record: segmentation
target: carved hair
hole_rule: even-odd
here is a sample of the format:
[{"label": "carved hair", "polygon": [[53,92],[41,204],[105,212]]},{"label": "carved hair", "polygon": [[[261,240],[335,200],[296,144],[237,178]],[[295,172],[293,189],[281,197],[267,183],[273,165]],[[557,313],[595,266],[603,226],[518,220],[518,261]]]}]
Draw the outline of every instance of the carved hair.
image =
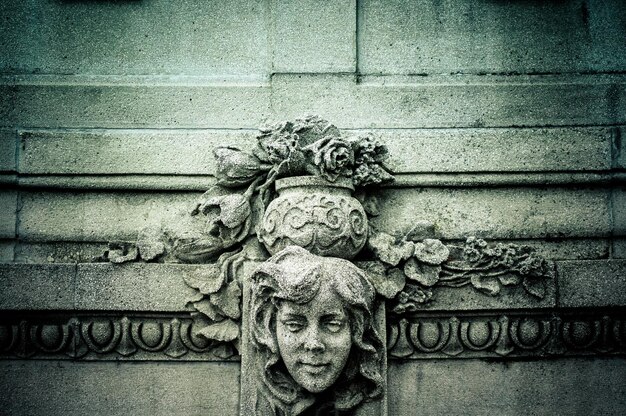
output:
[{"label": "carved hair", "polygon": [[272,408],[305,408],[313,402],[314,396],[299,386],[288,373],[279,353],[276,332],[276,316],[280,302],[284,300],[301,304],[308,303],[316,296],[322,283],[329,284],[343,302],[351,327],[352,347],[349,358],[339,378],[334,384],[335,404],[336,409],[351,409],[364,402],[381,397],[383,381],[380,372],[380,354],[383,344],[373,325],[373,307],[375,291],[365,276],[364,272],[347,260],[317,256],[299,247],[292,246],[281,251],[260,266],[252,277],[253,281],[250,327],[251,340],[259,352],[263,385]]}]

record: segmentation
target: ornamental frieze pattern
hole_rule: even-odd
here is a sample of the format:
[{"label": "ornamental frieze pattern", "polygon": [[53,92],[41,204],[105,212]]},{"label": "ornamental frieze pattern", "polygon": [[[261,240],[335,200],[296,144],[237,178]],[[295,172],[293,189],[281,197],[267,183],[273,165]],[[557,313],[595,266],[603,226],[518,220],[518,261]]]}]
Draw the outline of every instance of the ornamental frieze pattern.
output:
[{"label": "ornamental frieze pattern", "polygon": [[[563,311],[556,313],[521,311],[497,311],[486,313],[421,314],[392,319],[387,325],[387,348],[389,359],[401,360],[495,358],[545,358],[571,356],[626,355],[626,309],[600,312]],[[204,338],[193,335],[194,322],[187,313],[175,314],[78,315],[62,314],[53,317],[43,314],[7,316],[0,321],[0,359],[59,359],[93,361],[103,360],[140,361],[238,361],[239,357],[234,349],[223,343],[209,342]]]}]

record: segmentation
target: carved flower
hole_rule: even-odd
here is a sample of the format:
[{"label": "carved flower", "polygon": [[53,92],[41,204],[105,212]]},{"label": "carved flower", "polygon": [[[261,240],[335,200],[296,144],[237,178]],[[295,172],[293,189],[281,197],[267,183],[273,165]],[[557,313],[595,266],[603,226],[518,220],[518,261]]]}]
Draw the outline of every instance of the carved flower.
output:
[{"label": "carved flower", "polygon": [[217,163],[216,175],[218,184],[227,187],[234,187],[246,185],[252,182],[259,173],[265,168],[257,157],[251,154],[246,153],[234,147],[216,147],[213,152]]},{"label": "carved flower", "polygon": [[432,265],[439,265],[448,259],[450,252],[449,248],[439,240],[435,239],[425,239],[420,243],[415,243],[415,251],[414,255],[417,260]]},{"label": "carved flower", "polygon": [[315,166],[320,170],[320,175],[333,183],[340,176],[346,176],[348,177],[352,175],[352,167],[354,163],[354,154],[350,143],[337,137],[328,136],[307,147],[307,149],[313,151]]}]

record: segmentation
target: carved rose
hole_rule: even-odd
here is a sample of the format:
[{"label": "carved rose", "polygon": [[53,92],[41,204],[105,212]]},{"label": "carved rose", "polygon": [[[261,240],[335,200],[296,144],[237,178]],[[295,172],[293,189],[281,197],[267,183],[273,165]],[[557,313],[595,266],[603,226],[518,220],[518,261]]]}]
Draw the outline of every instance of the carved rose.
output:
[{"label": "carved rose", "polygon": [[348,177],[352,175],[352,167],[354,163],[354,154],[350,143],[340,138],[328,136],[316,142],[307,148],[313,151],[314,155],[314,164],[319,170],[321,176],[333,183],[339,176],[344,176]]},{"label": "carved rose", "polygon": [[404,264],[404,274],[410,279],[416,281],[422,285],[428,287],[434,286],[439,280],[439,275],[442,269],[441,266],[422,263],[418,262],[415,258],[411,258]]},{"label": "carved rose", "polygon": [[415,243],[415,250],[414,255],[417,260],[432,265],[439,265],[448,259],[450,252],[449,248],[443,244],[440,240],[434,239],[425,239],[420,243]]},{"label": "carved rose", "polygon": [[267,169],[256,156],[244,152],[234,147],[217,147],[213,152],[217,162],[216,175],[218,184],[227,187],[236,187],[246,185],[252,182],[262,171]]}]

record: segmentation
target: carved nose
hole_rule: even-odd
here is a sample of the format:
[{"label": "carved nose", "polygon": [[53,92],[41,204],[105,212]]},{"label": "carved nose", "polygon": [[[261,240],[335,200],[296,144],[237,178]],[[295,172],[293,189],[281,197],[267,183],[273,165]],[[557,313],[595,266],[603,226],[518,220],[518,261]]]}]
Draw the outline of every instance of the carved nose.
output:
[{"label": "carved nose", "polygon": [[317,330],[311,330],[307,335],[303,345],[306,350],[312,351],[323,352],[325,348],[324,344],[321,341]]}]

